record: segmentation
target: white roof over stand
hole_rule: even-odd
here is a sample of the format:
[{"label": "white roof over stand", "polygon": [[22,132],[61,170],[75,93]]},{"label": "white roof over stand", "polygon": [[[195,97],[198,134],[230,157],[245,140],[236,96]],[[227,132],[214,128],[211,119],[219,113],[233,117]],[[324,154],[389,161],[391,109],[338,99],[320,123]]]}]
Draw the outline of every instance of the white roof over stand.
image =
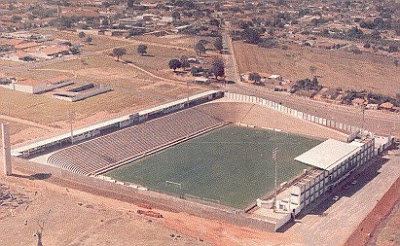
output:
[{"label": "white roof over stand", "polygon": [[352,144],[350,143],[346,143],[332,139],[329,139],[306,152],[296,157],[295,160],[311,166],[326,170],[330,170],[339,164],[348,157],[360,149],[359,145]]}]

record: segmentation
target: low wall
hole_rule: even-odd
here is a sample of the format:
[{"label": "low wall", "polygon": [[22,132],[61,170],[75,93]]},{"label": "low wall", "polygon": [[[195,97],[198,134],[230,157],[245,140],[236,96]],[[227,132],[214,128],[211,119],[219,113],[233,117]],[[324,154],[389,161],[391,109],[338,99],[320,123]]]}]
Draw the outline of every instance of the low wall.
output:
[{"label": "low wall", "polygon": [[309,114],[287,107],[275,102],[271,101],[258,97],[239,94],[227,92],[226,91],[225,96],[226,99],[241,102],[252,103],[264,106],[268,108],[291,116],[297,118],[312,122],[321,125],[350,134],[349,138],[353,138],[355,133],[360,132],[361,128],[354,126],[345,124],[331,120]]},{"label": "low wall", "polygon": [[152,191],[148,191],[135,189],[126,185],[122,185],[91,177],[77,174],[58,168],[28,161],[28,160],[17,158],[13,158],[13,162],[14,168],[22,172],[30,174],[37,173],[50,173],[53,175],[45,181],[47,181],[61,186],[79,190],[97,195],[132,203],[145,203],[149,204],[153,207],[159,209],[176,212],[185,212],[197,216],[213,220],[221,220],[228,223],[260,230],[270,231],[274,231],[275,227],[274,223],[257,219],[246,213],[233,209],[222,208],[210,206],[164,194]]}]

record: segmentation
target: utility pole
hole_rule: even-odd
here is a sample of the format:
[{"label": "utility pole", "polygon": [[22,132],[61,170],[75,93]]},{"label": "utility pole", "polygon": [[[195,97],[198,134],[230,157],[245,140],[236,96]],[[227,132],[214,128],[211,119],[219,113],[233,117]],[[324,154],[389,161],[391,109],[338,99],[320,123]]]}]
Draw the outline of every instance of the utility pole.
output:
[{"label": "utility pole", "polygon": [[275,202],[276,204],[277,192],[277,188],[278,178],[277,180],[278,173],[277,162],[278,148],[276,148],[272,151],[272,155],[274,162],[274,196],[273,205],[276,209]]},{"label": "utility pole", "polygon": [[189,85],[189,81],[187,81],[187,102],[189,105],[189,99],[190,91],[189,88],[190,90]]},{"label": "utility pole", "polygon": [[70,132],[71,144],[74,144],[73,127],[73,125],[75,118],[75,112],[72,110],[70,110],[68,116],[68,121],[70,125]]},{"label": "utility pole", "polygon": [[364,102],[362,105],[362,125],[361,129],[362,133],[361,131],[362,136],[364,135],[365,119],[365,112],[366,106]]}]

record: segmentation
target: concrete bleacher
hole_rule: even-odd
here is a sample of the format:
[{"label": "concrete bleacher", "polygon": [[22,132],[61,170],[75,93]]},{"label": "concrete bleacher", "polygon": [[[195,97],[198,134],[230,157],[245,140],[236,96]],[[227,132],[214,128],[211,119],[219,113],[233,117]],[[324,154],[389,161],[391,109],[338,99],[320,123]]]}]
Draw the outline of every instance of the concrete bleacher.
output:
[{"label": "concrete bleacher", "polygon": [[248,103],[232,102],[227,102],[222,101],[218,102],[213,102],[202,105],[197,109],[212,116],[223,120],[227,122],[239,123],[245,125],[254,126],[259,128],[274,129],[278,129],[281,131],[296,134],[304,135],[321,139],[333,138],[342,141],[346,141],[348,135],[327,127],[287,115],[281,113],[260,105]]},{"label": "concrete bleacher", "polygon": [[109,167],[121,161],[145,154],[165,145],[172,144],[176,141],[187,138],[201,132],[223,125],[223,121],[197,110],[194,108],[185,110],[159,118],[120,130],[116,132],[75,145],[52,154],[47,160],[48,164],[72,171],[76,173],[87,175]]},{"label": "concrete bleacher", "polygon": [[212,116],[219,119],[223,119],[226,122],[241,122],[246,116],[253,106],[252,104],[244,103],[229,103],[222,102],[218,103],[208,103],[201,106],[197,109]]}]

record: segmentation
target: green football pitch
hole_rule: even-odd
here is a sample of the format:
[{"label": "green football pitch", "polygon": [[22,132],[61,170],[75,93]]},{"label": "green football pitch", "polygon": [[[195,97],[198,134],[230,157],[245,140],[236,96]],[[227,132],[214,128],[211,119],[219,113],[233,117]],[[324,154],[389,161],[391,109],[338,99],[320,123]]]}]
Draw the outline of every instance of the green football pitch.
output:
[{"label": "green football pitch", "polygon": [[188,197],[192,196],[206,200],[216,202],[233,207],[242,209],[254,202],[258,198],[271,192],[274,186],[274,162],[272,156],[272,152],[275,148],[279,149],[277,161],[278,165],[278,184],[288,180],[302,172],[307,166],[301,164],[294,161],[295,157],[315,146],[322,141],[301,136],[272,131],[246,128],[234,126],[227,126],[183,143],[156,154],[135,162],[130,163],[106,174],[118,180],[136,183],[161,192],[177,194],[181,193],[179,185],[169,183],[172,182],[181,184],[183,193]]}]

